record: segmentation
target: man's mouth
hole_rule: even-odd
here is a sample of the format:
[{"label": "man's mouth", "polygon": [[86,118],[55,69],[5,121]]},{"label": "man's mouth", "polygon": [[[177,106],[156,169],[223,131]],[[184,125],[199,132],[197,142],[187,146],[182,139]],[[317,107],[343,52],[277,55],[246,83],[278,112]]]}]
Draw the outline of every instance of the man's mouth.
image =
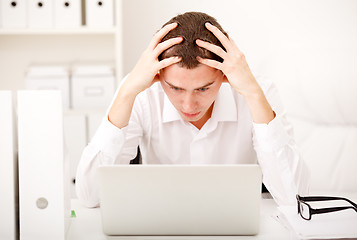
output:
[{"label": "man's mouth", "polygon": [[201,112],[193,113],[188,113],[182,112],[184,115],[185,116],[188,118],[193,118],[199,115],[200,113]]}]

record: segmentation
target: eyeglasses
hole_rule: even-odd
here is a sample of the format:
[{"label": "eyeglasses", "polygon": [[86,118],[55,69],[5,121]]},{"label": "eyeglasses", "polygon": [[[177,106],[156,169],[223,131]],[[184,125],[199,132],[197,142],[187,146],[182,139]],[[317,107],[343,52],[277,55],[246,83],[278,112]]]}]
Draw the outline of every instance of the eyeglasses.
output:
[{"label": "eyeglasses", "polygon": [[[303,219],[307,220],[311,220],[313,214],[320,214],[338,211],[349,209],[354,209],[357,213],[357,204],[346,198],[340,197],[333,197],[319,196],[315,196],[301,197],[300,195],[296,195],[297,200],[298,212]],[[353,206],[332,207],[315,209],[310,206],[311,205],[306,202],[319,201],[330,201],[333,200],[342,200],[346,201],[352,205]]]}]

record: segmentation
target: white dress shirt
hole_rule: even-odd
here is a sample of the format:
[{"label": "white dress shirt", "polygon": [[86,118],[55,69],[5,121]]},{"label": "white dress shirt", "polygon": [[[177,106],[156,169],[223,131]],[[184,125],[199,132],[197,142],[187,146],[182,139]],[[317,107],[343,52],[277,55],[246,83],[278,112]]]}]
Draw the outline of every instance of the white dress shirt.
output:
[{"label": "white dress shirt", "polygon": [[127,164],[137,155],[137,147],[140,146],[143,164],[239,164],[260,163],[263,175],[263,182],[276,201],[280,205],[291,205],[296,203],[295,197],[297,193],[306,194],[308,189],[308,172],[297,150],[292,131],[292,127],[287,120],[274,84],[257,79],[277,116],[268,124],[257,124],[253,122],[248,106],[244,98],[239,94],[227,83],[223,83],[214,104],[212,115],[200,131],[190,123],[183,120],[164,92],[160,83],[155,83],[136,97],[131,116],[128,126],[120,129],[109,122],[106,115],[92,140],[84,150],[77,170],[76,185],[77,196],[88,207],[98,206],[99,200],[96,178],[96,168],[100,165]]}]

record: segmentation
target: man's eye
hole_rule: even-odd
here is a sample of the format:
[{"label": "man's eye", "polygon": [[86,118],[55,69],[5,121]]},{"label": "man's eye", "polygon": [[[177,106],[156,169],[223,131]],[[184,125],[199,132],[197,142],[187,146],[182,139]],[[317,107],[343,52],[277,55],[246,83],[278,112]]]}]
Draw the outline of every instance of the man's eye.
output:
[{"label": "man's eye", "polygon": [[203,92],[207,91],[209,88],[202,88],[198,89],[198,91]]},{"label": "man's eye", "polygon": [[180,91],[182,89],[175,87],[171,87],[171,89],[173,89],[175,91]]}]

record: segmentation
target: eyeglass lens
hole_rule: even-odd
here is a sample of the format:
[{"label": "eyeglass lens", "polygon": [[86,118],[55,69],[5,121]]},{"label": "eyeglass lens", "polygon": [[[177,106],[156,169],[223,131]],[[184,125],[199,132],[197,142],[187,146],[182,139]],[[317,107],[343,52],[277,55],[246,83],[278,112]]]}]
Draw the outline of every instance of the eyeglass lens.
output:
[{"label": "eyeglass lens", "polygon": [[300,214],[304,219],[309,220],[310,218],[310,210],[309,206],[305,203],[300,201],[299,204],[300,202],[299,206],[300,210]]}]

